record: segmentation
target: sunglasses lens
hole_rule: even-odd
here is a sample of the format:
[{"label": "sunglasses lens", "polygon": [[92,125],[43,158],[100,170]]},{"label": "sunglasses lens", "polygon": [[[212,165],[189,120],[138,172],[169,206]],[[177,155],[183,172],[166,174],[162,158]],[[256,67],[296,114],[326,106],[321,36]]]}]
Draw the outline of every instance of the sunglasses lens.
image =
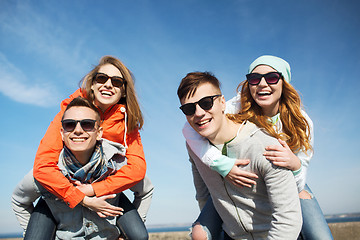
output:
[{"label": "sunglasses lens", "polygon": [[95,122],[96,122],[95,120],[85,119],[86,120],[81,120],[80,123],[83,130],[88,132],[94,130],[95,126]]},{"label": "sunglasses lens", "polygon": [[189,104],[182,105],[180,108],[183,112],[185,115],[189,116],[194,114],[196,109],[196,107],[194,103],[187,103]]},{"label": "sunglasses lens", "polygon": [[74,130],[76,126],[77,122],[74,120],[68,119],[70,120],[63,120],[62,122],[62,126],[65,131],[70,132]]},{"label": "sunglasses lens", "polygon": [[124,80],[122,78],[118,77],[112,77],[111,80],[112,80],[112,84],[114,87],[118,87],[119,88],[123,86],[124,82]]},{"label": "sunglasses lens", "polygon": [[98,83],[103,84],[107,82],[108,78],[108,76],[104,74],[97,74],[95,78],[95,81]]},{"label": "sunglasses lens", "polygon": [[262,75],[255,73],[251,73],[246,75],[247,80],[250,85],[256,85],[260,83],[262,76]]},{"label": "sunglasses lens", "polygon": [[124,84],[124,79],[120,77],[116,76],[112,77],[110,77],[108,75],[100,73],[98,73],[95,77],[95,81],[100,84],[105,84],[108,80],[110,78],[111,80],[112,85],[119,88],[123,86]]},{"label": "sunglasses lens", "polygon": [[93,131],[95,128],[95,126],[96,120],[89,119],[79,120],[67,119],[62,121],[62,125],[63,129],[67,132],[71,132],[75,130],[77,123],[80,122],[80,125],[83,130],[87,132]]},{"label": "sunglasses lens", "polygon": [[278,73],[277,73],[273,72],[275,73],[270,73],[265,76],[266,82],[269,84],[276,84],[280,78],[280,74]]},{"label": "sunglasses lens", "polygon": [[198,103],[200,107],[204,110],[210,110],[212,108],[213,104],[213,98],[211,97],[205,97],[201,99]]}]

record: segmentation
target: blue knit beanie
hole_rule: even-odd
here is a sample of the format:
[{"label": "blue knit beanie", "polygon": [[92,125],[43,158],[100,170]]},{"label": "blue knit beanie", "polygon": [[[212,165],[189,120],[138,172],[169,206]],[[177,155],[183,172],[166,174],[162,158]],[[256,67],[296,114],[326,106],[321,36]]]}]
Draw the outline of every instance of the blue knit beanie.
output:
[{"label": "blue knit beanie", "polygon": [[257,59],[250,64],[249,68],[248,73],[251,73],[254,69],[255,68],[260,65],[266,65],[271,67],[275,69],[276,71],[280,72],[283,76],[285,81],[289,83],[291,80],[291,72],[290,65],[284,60],[278,57],[273,56],[269,55],[264,55],[257,58]]}]

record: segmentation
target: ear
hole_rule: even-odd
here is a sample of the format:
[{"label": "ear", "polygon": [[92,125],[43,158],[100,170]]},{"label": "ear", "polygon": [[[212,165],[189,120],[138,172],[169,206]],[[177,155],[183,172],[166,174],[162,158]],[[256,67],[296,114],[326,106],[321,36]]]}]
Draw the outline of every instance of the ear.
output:
[{"label": "ear", "polygon": [[97,135],[96,140],[100,140],[102,137],[103,133],[103,129],[104,128],[100,127],[99,128],[97,131]]},{"label": "ear", "polygon": [[94,84],[91,85],[91,90],[94,91]]},{"label": "ear", "polygon": [[222,112],[224,113],[226,108],[226,102],[224,96],[225,95],[222,95],[220,100],[222,108]]},{"label": "ear", "polygon": [[64,140],[64,130],[61,126],[60,132],[62,139],[63,142]]}]

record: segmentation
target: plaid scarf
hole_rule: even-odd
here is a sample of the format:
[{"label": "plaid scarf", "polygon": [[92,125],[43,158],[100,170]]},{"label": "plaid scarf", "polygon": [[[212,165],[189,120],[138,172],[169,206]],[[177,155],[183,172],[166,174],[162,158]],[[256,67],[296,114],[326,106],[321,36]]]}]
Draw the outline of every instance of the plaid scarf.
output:
[{"label": "plaid scarf", "polygon": [[59,157],[59,166],[62,170],[63,174],[72,181],[79,181],[85,184],[89,184],[103,179],[116,171],[116,167],[115,162],[111,160],[107,161],[104,157],[102,142],[99,140],[95,146],[94,152],[89,162],[83,166],[82,166],[68,148],[65,145]]}]

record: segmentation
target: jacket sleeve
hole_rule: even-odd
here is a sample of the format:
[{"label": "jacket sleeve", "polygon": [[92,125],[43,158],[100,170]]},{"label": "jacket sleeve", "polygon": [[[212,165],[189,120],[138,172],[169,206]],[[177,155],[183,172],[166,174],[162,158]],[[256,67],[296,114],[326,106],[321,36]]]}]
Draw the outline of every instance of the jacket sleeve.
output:
[{"label": "jacket sleeve", "polygon": [[33,172],[34,178],[46,189],[58,197],[64,200],[67,205],[72,208],[82,201],[85,195],[75,187],[69,181],[61,172],[57,166],[59,155],[63,147],[63,143],[60,132],[61,126],[61,118],[69,102],[75,97],[81,95],[79,90],[61,103],[61,109],[49,126],[38,148],[35,159]]},{"label": "jacket sleeve", "polygon": [[114,174],[109,176],[102,181],[93,183],[92,186],[97,197],[105,195],[118,193],[130,188],[139,182],[145,177],[146,169],[146,165],[144,153],[140,135],[138,130],[134,130],[126,136],[128,146],[126,154],[127,160],[127,164],[120,169]]},{"label": "jacket sleeve", "polygon": [[183,134],[185,138],[188,145],[193,152],[204,164],[208,166],[213,170],[217,172],[224,177],[228,174],[234,165],[236,159],[230,158],[226,156],[222,155],[221,151],[214,146],[210,144],[208,140],[201,136],[192,128],[188,122],[186,122],[183,128]]}]

